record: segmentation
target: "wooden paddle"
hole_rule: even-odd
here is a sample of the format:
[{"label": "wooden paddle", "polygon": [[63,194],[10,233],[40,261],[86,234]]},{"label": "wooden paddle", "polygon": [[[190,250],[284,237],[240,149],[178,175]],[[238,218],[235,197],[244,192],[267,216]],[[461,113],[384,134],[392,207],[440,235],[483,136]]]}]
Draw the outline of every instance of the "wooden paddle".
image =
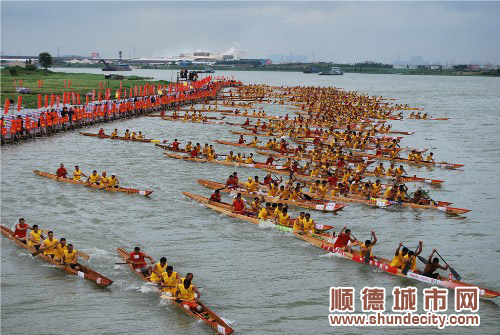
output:
[{"label": "wooden paddle", "polygon": [[40,247],[37,251],[36,251],[32,253],[32,256],[35,257],[46,250],[51,249],[55,247],[59,244],[61,243],[59,242],[47,248],[42,250]]},{"label": "wooden paddle", "polygon": [[450,271],[457,280],[461,280],[461,276],[450,266],[449,265],[436,250],[436,253],[447,266],[449,267]]}]

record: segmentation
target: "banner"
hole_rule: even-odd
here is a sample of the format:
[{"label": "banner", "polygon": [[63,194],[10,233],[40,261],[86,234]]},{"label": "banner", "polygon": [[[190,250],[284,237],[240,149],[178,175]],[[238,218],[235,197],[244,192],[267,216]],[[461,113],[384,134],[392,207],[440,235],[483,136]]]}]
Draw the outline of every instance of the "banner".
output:
[{"label": "banner", "polygon": [[4,114],[8,114],[10,105],[10,99],[6,98],[5,103],[4,110]]},{"label": "banner", "polygon": [[18,98],[17,111],[20,112],[22,103],[22,96],[18,96]]}]

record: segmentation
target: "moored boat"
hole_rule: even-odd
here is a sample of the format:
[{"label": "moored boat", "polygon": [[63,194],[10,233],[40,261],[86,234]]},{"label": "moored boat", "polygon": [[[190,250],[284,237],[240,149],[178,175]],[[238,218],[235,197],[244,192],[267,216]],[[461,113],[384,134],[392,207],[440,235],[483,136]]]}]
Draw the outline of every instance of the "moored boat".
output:
[{"label": "moored boat", "polygon": [[57,177],[57,175],[45,172],[42,172],[38,170],[33,170],[34,173],[47,178],[55,180],[59,182],[63,182],[70,183],[91,188],[95,189],[104,190],[110,192],[120,192],[130,194],[136,194],[145,196],[149,196],[154,191],[150,190],[142,190],[130,188],[116,187],[105,187],[94,184],[92,184],[82,181],[77,181],[70,178],[61,178]]},{"label": "moored boat", "polygon": [[[173,299],[163,294],[163,292],[159,290],[159,292],[162,298],[167,299],[173,304],[183,311],[187,314],[196,319],[200,320],[219,334],[226,335],[232,334],[235,331],[214,312],[205,305],[200,301],[197,303],[203,308],[203,312],[198,312],[192,309],[187,309],[183,307],[179,300]],[[143,275],[139,270],[139,272],[134,269],[131,264],[128,264],[129,268],[138,276],[145,282],[150,282],[148,278]],[[121,258],[125,261],[128,259],[129,253],[121,248],[116,248],[117,251]]]},{"label": "moored boat", "polygon": [[[93,270],[86,266],[86,272],[80,271],[73,269],[68,265],[63,265],[58,261],[53,259],[49,256],[42,253],[35,256],[53,265],[68,274],[76,276],[80,278],[88,280],[95,283],[98,287],[106,287],[112,284],[114,282],[112,280]],[[14,237],[14,232],[8,228],[2,225],[0,226],[1,234],[6,237],[14,243],[32,253],[38,251],[33,247],[28,246],[26,243]]]}]

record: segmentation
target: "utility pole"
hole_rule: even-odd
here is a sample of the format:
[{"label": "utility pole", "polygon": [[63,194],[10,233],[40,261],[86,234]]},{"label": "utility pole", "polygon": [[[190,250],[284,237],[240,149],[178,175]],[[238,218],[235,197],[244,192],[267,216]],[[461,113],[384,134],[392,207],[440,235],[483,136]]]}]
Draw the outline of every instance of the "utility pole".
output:
[{"label": "utility pole", "polygon": [[61,56],[60,55],[59,50],[59,45],[57,48],[57,57]]},{"label": "utility pole", "polygon": [[136,54],[135,45],[133,48],[133,52],[134,60],[136,58]]}]

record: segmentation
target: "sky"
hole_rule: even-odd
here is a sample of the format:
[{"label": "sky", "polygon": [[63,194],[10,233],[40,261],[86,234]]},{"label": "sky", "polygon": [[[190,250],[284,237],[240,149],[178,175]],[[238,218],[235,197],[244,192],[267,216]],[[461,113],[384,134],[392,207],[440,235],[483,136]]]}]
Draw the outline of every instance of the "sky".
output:
[{"label": "sky", "polygon": [[413,56],[422,56],[430,62],[476,63],[485,62],[500,63],[500,2],[406,2],[325,2],[263,2],[213,2],[209,1],[195,2],[128,1],[94,2],[60,1],[56,2],[36,1],[1,1],[1,49],[4,55],[37,55],[44,50],[56,56],[58,46],[61,55],[76,55],[89,56],[93,52],[99,52],[102,57],[117,57],[120,49],[125,57],[132,56],[141,57],[174,56],[182,52],[205,50],[216,52],[235,48],[246,52],[246,58],[265,58],[273,54],[307,55],[311,61],[313,52],[316,60],[349,63],[367,61],[390,63],[397,59],[408,60]]}]

